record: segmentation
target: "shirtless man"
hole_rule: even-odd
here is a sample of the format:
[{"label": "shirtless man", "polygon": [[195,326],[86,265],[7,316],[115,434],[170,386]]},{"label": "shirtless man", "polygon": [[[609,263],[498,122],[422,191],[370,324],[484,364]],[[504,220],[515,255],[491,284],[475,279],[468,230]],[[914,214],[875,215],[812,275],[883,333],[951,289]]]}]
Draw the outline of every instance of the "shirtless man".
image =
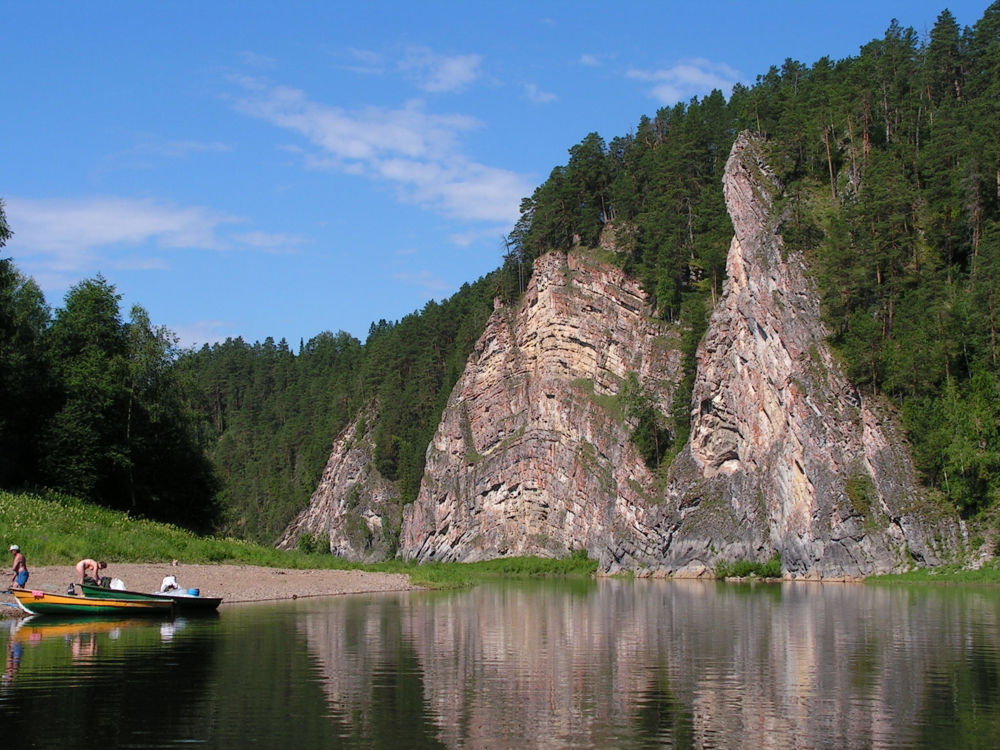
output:
[{"label": "shirtless man", "polygon": [[103,561],[98,562],[91,559],[83,559],[75,565],[81,585],[85,583],[100,586],[102,578],[99,571],[105,569],[108,565]]},{"label": "shirtless man", "polygon": [[23,589],[28,580],[29,574],[26,564],[26,560],[18,545],[14,544],[9,547],[9,551],[14,554],[12,569],[13,573],[12,582],[12,587]]}]

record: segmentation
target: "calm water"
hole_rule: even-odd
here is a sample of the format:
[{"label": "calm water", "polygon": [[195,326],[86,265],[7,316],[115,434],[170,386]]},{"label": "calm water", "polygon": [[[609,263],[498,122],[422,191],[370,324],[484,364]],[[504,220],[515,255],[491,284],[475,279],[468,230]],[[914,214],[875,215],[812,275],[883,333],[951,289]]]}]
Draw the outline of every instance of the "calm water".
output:
[{"label": "calm water", "polygon": [[1000,748],[1000,591],[991,589],[895,588],[816,584],[743,586],[693,582],[601,581],[500,584],[461,592],[347,597],[225,609],[214,619],[72,623],[27,621],[18,628],[0,628],[6,663],[0,695],[0,735],[4,747],[115,748],[179,747],[240,748],[833,748]]}]

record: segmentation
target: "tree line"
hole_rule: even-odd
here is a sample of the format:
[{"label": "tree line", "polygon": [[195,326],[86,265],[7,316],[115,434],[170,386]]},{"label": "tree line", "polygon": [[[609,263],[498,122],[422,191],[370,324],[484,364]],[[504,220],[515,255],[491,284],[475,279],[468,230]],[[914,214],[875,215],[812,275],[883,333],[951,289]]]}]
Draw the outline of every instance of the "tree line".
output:
[{"label": "tree line", "polygon": [[[552,249],[605,246],[617,251],[608,256],[642,282],[658,315],[682,333],[685,376],[670,414],[653,414],[637,386],[627,394],[638,446],[653,466],[686,443],[695,351],[726,277],[725,261],[732,230],[722,194],[721,176],[735,135],[746,128],[769,135],[769,159],[786,187],[779,204],[784,242],[808,258],[833,346],[854,384],[898,410],[924,483],[969,516],[993,508],[1000,493],[1000,370],[997,341],[1000,263],[1000,2],[993,2],[974,26],[962,29],[948,11],[941,12],[926,39],[894,22],[854,57],[805,65],[788,59],[726,98],[719,91],[642,117],[632,132],[606,141],[595,132],[586,136],[522,205],[520,218],[505,241],[503,264],[495,272],[396,322],[374,322],[364,343],[345,333],[324,332],[293,350],[286,341],[249,343],[237,338],[187,353],[138,306],[123,319],[115,289],[100,277],[78,283],[54,313],[35,284],[5,259],[0,270],[0,485],[49,487],[166,520],[271,543],[316,487],[333,438],[364,408],[376,404],[375,461],[381,473],[399,483],[404,503],[416,498],[428,443],[450,394],[498,296],[513,302],[527,285],[534,259]],[[1,222],[0,245],[10,236]]]},{"label": "tree line", "polygon": [[[77,283],[65,296],[63,307],[52,311],[36,283],[21,273],[9,258],[0,262],[0,487],[58,492],[119,509],[204,531],[212,530],[218,517],[216,474],[206,454],[206,444],[200,416],[190,408],[186,386],[176,368],[177,342],[169,331],[152,323],[143,307],[134,305],[124,319],[116,289],[100,276]],[[0,248],[12,235],[0,201]]]},{"label": "tree line", "polygon": [[890,400],[900,412],[923,481],[969,515],[991,508],[1000,494],[1000,373],[997,343],[1000,259],[1000,5],[995,1],[973,27],[962,29],[946,9],[925,38],[893,21],[884,36],[863,46],[858,56],[836,61],[824,57],[809,67],[789,59],[758,77],[754,86],[736,86],[728,102],[719,92],[642,117],[634,133],[607,142],[590,133],[521,207],[521,218],[509,237],[506,270],[510,277],[548,249],[597,244],[613,234],[620,252],[618,262],[641,279],[661,318],[677,322],[685,333],[686,376],[672,415],[660,415],[678,445],[686,440],[694,348],[725,276],[725,255],[732,232],[723,203],[721,171],[736,133],[748,129],[768,134],[771,162],[786,187],[779,208],[786,245],[805,252],[821,295],[825,321],[851,380],[872,395]]},{"label": "tree line", "polygon": [[192,385],[192,407],[205,418],[209,455],[221,478],[219,531],[232,535],[272,544],[307,502],[319,481],[334,439],[364,409],[374,404],[377,421],[362,428],[373,430],[375,465],[385,478],[399,483],[402,502],[415,500],[424,470],[425,453],[451,392],[492,310],[500,275],[494,273],[463,287],[444,302],[429,301],[422,309],[395,322],[372,323],[365,343],[344,332],[320,334],[292,351],[285,340],[250,344],[238,338],[181,354],[175,366]]}]

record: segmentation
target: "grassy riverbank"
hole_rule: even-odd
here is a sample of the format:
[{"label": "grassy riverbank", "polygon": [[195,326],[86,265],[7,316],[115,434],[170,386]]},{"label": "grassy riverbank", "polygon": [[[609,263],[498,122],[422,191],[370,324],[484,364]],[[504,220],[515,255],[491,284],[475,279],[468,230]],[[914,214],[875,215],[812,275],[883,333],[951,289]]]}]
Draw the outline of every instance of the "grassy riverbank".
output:
[{"label": "grassy riverbank", "polygon": [[888,584],[928,583],[947,584],[1000,584],[1000,560],[992,559],[984,562],[980,569],[969,569],[956,564],[915,570],[904,574],[874,576],[866,579],[866,583],[879,585]]},{"label": "grassy riverbank", "polygon": [[437,563],[424,565],[395,561],[368,565],[348,562],[328,554],[308,554],[297,551],[283,551],[231,538],[201,537],[174,526],[133,518],[127,514],[84,503],[74,498],[52,493],[44,497],[0,491],[0,542],[5,550],[11,544],[18,544],[27,555],[29,566],[70,565],[85,557],[120,563],[130,562],[145,563],[168,562],[234,564],[297,569],[349,569],[408,574],[415,585],[437,588],[462,587],[493,577],[590,576],[598,564],[581,553],[563,559],[511,558],[469,564]]}]

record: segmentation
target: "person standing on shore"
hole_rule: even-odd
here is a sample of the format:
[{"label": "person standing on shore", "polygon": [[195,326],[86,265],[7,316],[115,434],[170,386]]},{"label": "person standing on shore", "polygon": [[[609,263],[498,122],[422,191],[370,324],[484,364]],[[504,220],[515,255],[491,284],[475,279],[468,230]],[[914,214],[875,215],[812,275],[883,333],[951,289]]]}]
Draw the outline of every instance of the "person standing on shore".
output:
[{"label": "person standing on shore", "polygon": [[23,589],[25,586],[29,577],[29,572],[27,568],[25,555],[20,551],[19,545],[14,544],[9,547],[9,551],[14,554],[12,569],[13,573],[12,582],[12,587]]},{"label": "person standing on shore", "polygon": [[103,561],[98,562],[91,559],[84,559],[77,563],[75,567],[79,577],[80,584],[89,584],[98,586],[102,585],[100,571],[107,567],[107,563]]}]

